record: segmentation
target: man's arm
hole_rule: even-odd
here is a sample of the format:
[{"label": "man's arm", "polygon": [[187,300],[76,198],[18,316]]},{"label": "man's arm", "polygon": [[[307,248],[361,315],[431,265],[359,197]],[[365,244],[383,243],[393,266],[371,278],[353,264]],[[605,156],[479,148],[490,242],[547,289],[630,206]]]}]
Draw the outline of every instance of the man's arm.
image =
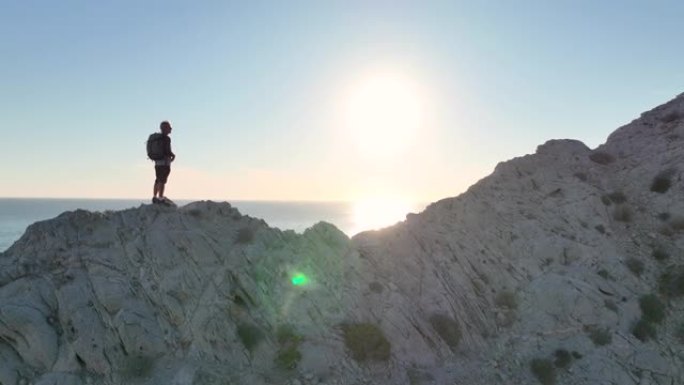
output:
[{"label": "man's arm", "polygon": [[175,160],[175,154],[172,152],[171,147],[171,138],[167,136],[166,147],[165,152],[171,160],[171,161]]}]

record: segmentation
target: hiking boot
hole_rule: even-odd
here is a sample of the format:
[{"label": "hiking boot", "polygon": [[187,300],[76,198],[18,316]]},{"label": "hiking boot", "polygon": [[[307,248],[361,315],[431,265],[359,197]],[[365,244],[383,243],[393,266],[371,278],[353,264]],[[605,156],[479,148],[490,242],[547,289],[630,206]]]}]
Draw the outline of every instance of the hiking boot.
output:
[{"label": "hiking boot", "polygon": [[163,203],[162,202],[162,200],[155,197],[152,198],[152,203],[155,204]]}]

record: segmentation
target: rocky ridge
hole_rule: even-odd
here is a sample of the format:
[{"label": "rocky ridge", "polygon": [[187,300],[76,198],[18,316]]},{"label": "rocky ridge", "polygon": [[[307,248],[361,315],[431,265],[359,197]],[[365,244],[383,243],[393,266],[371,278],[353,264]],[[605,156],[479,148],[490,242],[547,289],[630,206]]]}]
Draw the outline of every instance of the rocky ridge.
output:
[{"label": "rocky ridge", "polygon": [[101,213],[74,211],[31,226],[20,240],[0,256],[0,384],[67,385],[96,384],[412,384],[684,384],[684,187],[681,166],[684,155],[684,96],[680,96],[613,132],[604,145],[592,150],[576,140],[552,140],[538,147],[536,153],[507,161],[460,196],[433,203],[420,214],[409,214],[404,222],[382,230],[362,233],[350,239],[330,224],[320,223],[301,234],[270,228],[264,221],[242,215],[228,203],[196,202],[177,209],[145,205],[135,209]]}]

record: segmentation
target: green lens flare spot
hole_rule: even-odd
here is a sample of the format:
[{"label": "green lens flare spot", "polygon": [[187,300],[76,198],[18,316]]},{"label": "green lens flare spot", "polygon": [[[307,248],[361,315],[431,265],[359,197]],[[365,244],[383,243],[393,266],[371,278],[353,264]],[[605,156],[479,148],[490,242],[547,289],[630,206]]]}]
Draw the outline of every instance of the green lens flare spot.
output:
[{"label": "green lens flare spot", "polygon": [[308,284],[309,283],[309,279],[305,274],[299,273],[297,273],[292,277],[291,282],[294,286],[304,286]]}]

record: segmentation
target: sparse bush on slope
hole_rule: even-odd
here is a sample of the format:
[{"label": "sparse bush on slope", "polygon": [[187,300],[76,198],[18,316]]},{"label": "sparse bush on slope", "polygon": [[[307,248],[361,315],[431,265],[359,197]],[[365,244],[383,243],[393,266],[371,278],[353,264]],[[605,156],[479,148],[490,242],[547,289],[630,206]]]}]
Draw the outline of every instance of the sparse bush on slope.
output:
[{"label": "sparse bush on slope", "polygon": [[263,340],[264,336],[263,332],[256,326],[251,324],[245,323],[241,323],[237,325],[236,332],[241,342],[246,349],[250,352]]},{"label": "sparse bush on slope", "polygon": [[680,265],[676,266],[670,266],[660,277],[658,282],[659,286],[659,291],[667,297],[679,297],[684,295],[684,265]]},{"label": "sparse bush on slope", "polygon": [[515,310],[517,307],[517,301],[514,293],[505,289],[504,291],[499,292],[495,298],[495,305],[498,307],[507,309],[511,310]]},{"label": "sparse bush on slope", "polygon": [[442,314],[435,314],[430,317],[431,325],[448,346],[453,349],[457,347],[461,339],[462,335],[458,322],[446,315]]},{"label": "sparse bush on slope", "polygon": [[651,322],[649,322],[642,317],[632,328],[632,334],[638,339],[643,342],[656,338],[656,332],[655,328]]},{"label": "sparse bush on slope", "polygon": [[376,325],[368,323],[356,323],[354,324],[343,324],[342,327],[345,346],[350,351],[352,358],[359,362],[374,361],[387,361],[390,357],[390,350],[391,346],[389,342],[385,337],[382,331]]},{"label": "sparse bush on slope", "polygon": [[276,332],[276,336],[279,347],[275,360],[276,365],[281,369],[287,370],[295,368],[301,359],[302,356],[298,348],[303,338],[297,334],[292,326],[288,325],[280,325]]},{"label": "sparse bush on slope", "polygon": [[533,359],[530,364],[530,368],[532,372],[540,383],[544,385],[554,385],[556,382],[556,373],[555,368],[553,364],[550,360],[546,359]]},{"label": "sparse bush on slope", "polygon": [[629,270],[633,273],[638,277],[639,277],[644,270],[644,263],[640,260],[636,258],[632,257],[629,257],[625,262],[625,263]]},{"label": "sparse bush on slope", "polygon": [[660,323],[665,317],[665,306],[656,295],[652,294],[648,294],[640,297],[639,302],[640,308],[642,312],[643,318],[647,321],[656,323]]},{"label": "sparse bush on slope", "polygon": [[670,188],[672,184],[671,180],[674,170],[669,169],[659,173],[659,174],[655,176],[652,182],[650,189],[652,192],[663,193],[667,192]]},{"label": "sparse bush on slope", "polygon": [[586,328],[589,337],[595,345],[600,346],[609,345],[612,341],[612,332],[607,328],[591,327]]}]

